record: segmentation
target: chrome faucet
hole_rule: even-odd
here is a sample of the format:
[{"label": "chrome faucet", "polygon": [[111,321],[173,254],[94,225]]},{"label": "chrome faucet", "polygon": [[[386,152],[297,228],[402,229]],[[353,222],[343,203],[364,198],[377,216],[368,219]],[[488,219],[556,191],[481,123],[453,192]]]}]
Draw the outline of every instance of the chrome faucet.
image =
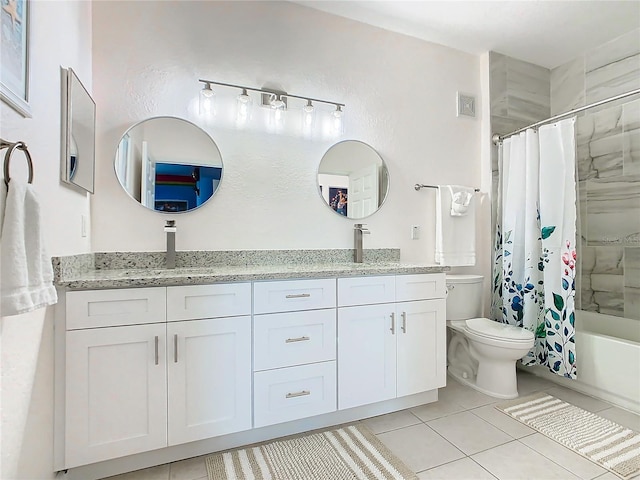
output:
[{"label": "chrome faucet", "polygon": [[354,224],[354,263],[363,263],[363,234],[370,234],[370,231],[363,226],[366,224]]},{"label": "chrome faucet", "polygon": [[167,220],[165,225],[164,230],[166,234],[166,260],[165,267],[168,269],[174,269],[175,267],[176,260],[175,237],[177,229],[174,220]]}]

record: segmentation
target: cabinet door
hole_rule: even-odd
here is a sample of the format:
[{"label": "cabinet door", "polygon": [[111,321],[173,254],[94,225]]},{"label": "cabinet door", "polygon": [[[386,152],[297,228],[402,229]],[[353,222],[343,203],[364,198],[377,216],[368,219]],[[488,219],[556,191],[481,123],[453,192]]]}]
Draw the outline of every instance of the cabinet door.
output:
[{"label": "cabinet door", "polygon": [[251,316],[173,322],[167,325],[168,346],[168,367],[169,405],[168,420],[169,446],[244,430],[251,429]]},{"label": "cabinet door", "polygon": [[396,304],[397,328],[397,397],[410,395],[445,386],[446,366],[446,339],[445,299],[440,299],[400,303]]},{"label": "cabinet door", "polygon": [[78,330],[66,332],[66,362],[65,463],[68,468],[160,448],[167,445],[166,423],[167,419],[165,344],[165,324],[142,325]]},{"label": "cabinet door", "polygon": [[396,353],[397,319],[394,320],[394,304],[338,308],[338,409],[344,409],[394,398],[396,394]]}]

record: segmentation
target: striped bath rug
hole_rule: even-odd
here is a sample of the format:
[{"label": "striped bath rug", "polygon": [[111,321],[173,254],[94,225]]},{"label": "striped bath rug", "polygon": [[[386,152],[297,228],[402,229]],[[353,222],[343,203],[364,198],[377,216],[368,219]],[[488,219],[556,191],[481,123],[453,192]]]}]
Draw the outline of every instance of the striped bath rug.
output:
[{"label": "striped bath rug", "polygon": [[543,392],[500,404],[496,408],[543,434],[607,469],[624,479],[632,478],[640,473],[640,434],[597,415],[560,400]]},{"label": "striped bath rug", "polygon": [[361,425],[352,425],[336,429],[289,438],[251,447],[211,455],[206,458],[206,463],[209,480],[379,480],[415,480],[417,476],[386,448],[374,435]]}]

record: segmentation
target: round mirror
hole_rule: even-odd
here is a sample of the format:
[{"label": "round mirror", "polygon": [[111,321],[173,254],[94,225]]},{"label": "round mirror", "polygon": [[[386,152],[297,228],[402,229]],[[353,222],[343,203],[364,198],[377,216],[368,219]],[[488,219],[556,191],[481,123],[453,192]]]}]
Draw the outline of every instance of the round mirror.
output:
[{"label": "round mirror", "polygon": [[217,146],[211,137],[195,124],[176,117],[154,117],[137,123],[127,130],[120,141],[116,152],[115,163],[116,175],[121,185],[130,196],[144,206],[152,210],[172,213],[188,211],[199,207],[209,200],[217,190],[221,180],[223,167],[221,155]]},{"label": "round mirror", "polygon": [[386,166],[380,155],[369,145],[360,141],[346,140],[333,145],[324,155],[319,165],[317,178],[320,194],[324,201],[336,214],[353,219],[360,219],[375,213],[383,203],[386,198],[389,186],[388,171]]}]

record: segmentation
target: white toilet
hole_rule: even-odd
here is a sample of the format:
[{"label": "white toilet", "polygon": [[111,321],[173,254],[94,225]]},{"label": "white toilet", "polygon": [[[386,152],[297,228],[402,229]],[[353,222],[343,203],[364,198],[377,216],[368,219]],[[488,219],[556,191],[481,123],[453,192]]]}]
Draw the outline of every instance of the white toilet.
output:
[{"label": "white toilet", "polygon": [[483,277],[478,275],[447,275],[447,298],[446,302],[447,324],[451,338],[449,342],[447,356],[449,373],[461,382],[485,394],[499,398],[509,399],[518,397],[515,362],[528,353],[534,343],[534,333],[523,328],[504,324],[482,317]]}]

